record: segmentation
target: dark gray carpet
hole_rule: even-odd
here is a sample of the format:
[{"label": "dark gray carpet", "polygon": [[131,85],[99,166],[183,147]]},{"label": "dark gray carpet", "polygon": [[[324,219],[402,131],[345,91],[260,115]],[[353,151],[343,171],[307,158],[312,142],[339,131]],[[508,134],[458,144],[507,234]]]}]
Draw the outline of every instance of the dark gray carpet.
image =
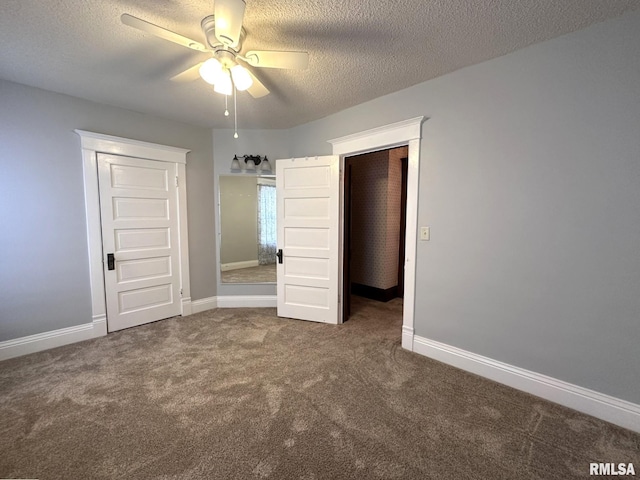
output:
[{"label": "dark gray carpet", "polygon": [[0,478],[76,479],[558,479],[589,478],[589,462],[633,462],[640,469],[640,435],[406,351],[400,347],[400,301],[385,304],[356,299],[353,318],[342,327],[276,318],[274,309],[219,309],[187,317],[167,320],[80,343],[0,363]]},{"label": "dark gray carpet", "polygon": [[226,271],[221,271],[221,283],[275,283],[277,279],[276,264],[271,264]]}]

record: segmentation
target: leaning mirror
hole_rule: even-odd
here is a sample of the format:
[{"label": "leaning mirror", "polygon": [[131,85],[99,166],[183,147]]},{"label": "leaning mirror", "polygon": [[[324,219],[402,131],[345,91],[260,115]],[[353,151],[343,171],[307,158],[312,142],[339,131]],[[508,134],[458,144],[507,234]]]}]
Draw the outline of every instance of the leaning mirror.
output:
[{"label": "leaning mirror", "polygon": [[275,176],[230,175],[219,175],[220,259],[220,273],[221,283],[276,283],[276,197]]}]

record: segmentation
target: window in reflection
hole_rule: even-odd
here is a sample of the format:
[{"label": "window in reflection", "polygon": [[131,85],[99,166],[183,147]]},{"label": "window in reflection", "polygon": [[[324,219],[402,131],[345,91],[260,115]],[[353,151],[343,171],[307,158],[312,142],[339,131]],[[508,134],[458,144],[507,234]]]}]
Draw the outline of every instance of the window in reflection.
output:
[{"label": "window in reflection", "polygon": [[276,190],[275,185],[266,183],[259,178],[257,186],[258,228],[258,257],[259,265],[275,265],[276,261],[276,242],[277,238],[276,221]]}]

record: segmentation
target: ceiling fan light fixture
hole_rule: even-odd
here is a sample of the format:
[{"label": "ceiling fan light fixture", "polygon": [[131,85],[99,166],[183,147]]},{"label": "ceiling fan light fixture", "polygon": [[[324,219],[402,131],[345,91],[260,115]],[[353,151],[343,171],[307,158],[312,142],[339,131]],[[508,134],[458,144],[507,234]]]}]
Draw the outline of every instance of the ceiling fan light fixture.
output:
[{"label": "ceiling fan light fixture", "polygon": [[232,90],[233,86],[230,74],[228,70],[222,69],[220,74],[216,76],[214,87],[214,91],[221,94],[228,96],[232,94]]},{"label": "ceiling fan light fixture", "polygon": [[219,77],[221,77],[223,68],[221,64],[218,60],[214,58],[210,58],[201,65],[199,69],[199,73],[203,80],[212,85],[215,85],[217,82]]},{"label": "ceiling fan light fixture", "polygon": [[252,86],[253,82],[252,78],[247,69],[241,65],[237,64],[231,68],[231,75],[235,86],[237,90],[242,91],[246,90]]}]

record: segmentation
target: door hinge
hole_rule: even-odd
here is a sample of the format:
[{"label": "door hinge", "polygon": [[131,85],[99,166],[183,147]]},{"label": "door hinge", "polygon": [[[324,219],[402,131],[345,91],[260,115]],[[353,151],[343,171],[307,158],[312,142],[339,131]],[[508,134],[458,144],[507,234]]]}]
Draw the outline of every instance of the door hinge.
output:
[{"label": "door hinge", "polygon": [[179,183],[178,176],[175,176],[175,186],[178,187],[179,185]]}]

